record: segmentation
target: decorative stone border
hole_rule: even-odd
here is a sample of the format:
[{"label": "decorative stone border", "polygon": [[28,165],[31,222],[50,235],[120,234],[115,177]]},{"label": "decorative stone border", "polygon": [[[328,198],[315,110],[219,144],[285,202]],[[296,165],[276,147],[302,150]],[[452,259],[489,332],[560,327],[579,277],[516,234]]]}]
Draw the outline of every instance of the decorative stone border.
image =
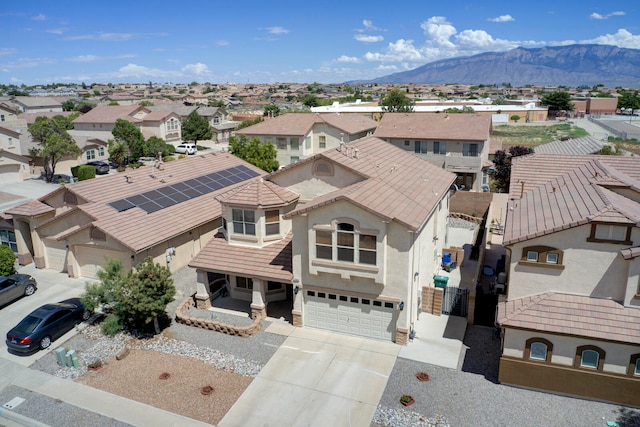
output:
[{"label": "decorative stone border", "polygon": [[193,298],[189,297],[177,307],[175,318],[177,322],[190,326],[193,326],[205,329],[212,330],[230,335],[244,337],[248,337],[256,335],[261,329],[263,317],[261,316],[255,316],[251,325],[247,326],[237,326],[210,319],[194,317],[187,314],[195,306],[195,302]]}]

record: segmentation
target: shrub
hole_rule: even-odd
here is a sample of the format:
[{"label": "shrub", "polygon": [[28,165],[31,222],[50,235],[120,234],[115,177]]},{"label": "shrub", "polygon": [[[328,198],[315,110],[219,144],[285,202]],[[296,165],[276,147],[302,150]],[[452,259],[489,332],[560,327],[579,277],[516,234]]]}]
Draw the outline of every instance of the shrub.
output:
[{"label": "shrub", "polygon": [[71,167],[71,173],[74,178],[77,178],[78,176],[78,170],[80,166],[75,166]]},{"label": "shrub", "polygon": [[515,122],[519,121],[521,117],[518,115],[513,115],[509,118]]},{"label": "shrub", "polygon": [[185,154],[180,154],[178,157],[178,159],[183,159],[187,157]]},{"label": "shrub", "polygon": [[101,326],[102,333],[106,335],[112,337],[123,330],[124,325],[121,319],[117,314],[111,314],[106,317]]},{"label": "shrub", "polygon": [[96,170],[95,167],[88,165],[80,165],[77,170],[77,177],[79,181],[81,181],[95,178],[96,174]]},{"label": "shrub", "polygon": [[0,244],[0,274],[5,276],[13,274],[16,272],[15,268],[15,264],[16,256],[12,250],[9,246]]}]

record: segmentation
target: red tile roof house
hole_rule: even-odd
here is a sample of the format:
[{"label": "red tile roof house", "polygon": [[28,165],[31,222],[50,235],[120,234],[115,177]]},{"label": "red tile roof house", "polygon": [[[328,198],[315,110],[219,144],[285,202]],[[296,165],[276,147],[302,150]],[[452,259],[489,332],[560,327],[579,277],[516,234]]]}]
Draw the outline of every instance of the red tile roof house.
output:
[{"label": "red tile roof house", "polygon": [[[117,119],[123,119],[134,123],[140,130],[146,139],[152,136],[158,137],[168,142],[177,141],[181,141],[181,124],[180,117],[177,113],[169,111],[152,111],[148,108],[139,105],[121,106],[109,106],[99,105],[73,121],[74,129],[81,134],[86,132],[91,136],[106,140],[113,139],[111,132],[115,124]],[[96,136],[97,132],[101,136]]]},{"label": "red tile roof house", "polygon": [[477,191],[488,190],[487,170],[492,164],[489,160],[491,119],[491,115],[463,114],[447,114],[385,113],[373,134],[398,147],[411,152],[440,167],[457,175],[456,184],[468,190]]},{"label": "red tile roof house", "polygon": [[22,266],[34,262],[36,267],[68,273],[72,277],[95,278],[97,270],[104,265],[105,258],[120,259],[127,269],[149,257],[175,271],[185,266],[209,241],[221,226],[221,206],[215,197],[246,180],[266,173],[228,153],[213,153],[129,170],[122,173],[65,185],[43,197],[8,209],[4,214],[12,216],[16,237],[18,261]]},{"label": "red tile roof house", "polygon": [[503,347],[498,381],[508,384],[630,405],[640,406],[640,157],[535,154],[514,159],[504,239],[508,257],[507,263],[508,281],[506,300],[499,303],[496,324],[503,329]]},{"label": "red tile roof house", "polygon": [[262,142],[271,142],[275,145],[278,152],[277,160],[282,167],[300,160],[305,159],[325,150],[335,149],[342,143],[349,143],[372,134],[378,123],[363,116],[344,115],[337,113],[287,113],[246,128],[235,131],[236,135],[245,135],[250,138],[258,137]]},{"label": "red tile roof house", "polygon": [[[200,307],[207,307],[211,296],[216,295],[220,286],[227,286],[232,297],[250,303],[254,318],[268,314],[268,303],[284,300],[291,303],[294,326],[306,326],[406,344],[418,312],[419,296],[423,287],[433,287],[432,278],[440,263],[439,255],[446,246],[449,188],[455,179],[454,175],[382,140],[371,136],[314,155],[217,197],[222,211],[222,229],[188,265],[197,269],[197,302]],[[209,277],[218,279],[210,290]]]}]

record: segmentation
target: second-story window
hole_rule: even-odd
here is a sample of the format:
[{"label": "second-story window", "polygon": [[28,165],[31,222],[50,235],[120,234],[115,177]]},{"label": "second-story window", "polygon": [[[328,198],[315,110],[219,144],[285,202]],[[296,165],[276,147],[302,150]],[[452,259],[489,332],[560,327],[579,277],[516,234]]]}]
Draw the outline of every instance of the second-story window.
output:
[{"label": "second-story window", "polygon": [[234,209],[232,211],[233,226],[233,230],[235,234],[255,235],[255,212],[250,210]]},{"label": "second-story window", "polygon": [[478,144],[474,143],[464,143],[463,146],[463,156],[476,157],[478,156]]},{"label": "second-story window", "polygon": [[326,148],[326,136],[322,135],[320,135],[319,138],[319,148],[323,149]]},{"label": "second-story window", "polygon": [[278,210],[271,210],[269,211],[265,211],[265,235],[276,235],[280,234],[280,218]]},{"label": "second-story window", "polygon": [[299,150],[299,138],[290,138],[290,149],[293,150]]},{"label": "second-story window", "polygon": [[445,155],[446,153],[446,142],[434,141],[433,144],[433,152],[434,154]]},{"label": "second-story window", "polygon": [[427,145],[428,147],[427,141],[415,141],[415,153],[419,153],[426,154],[428,151]]},{"label": "second-story window", "polygon": [[343,222],[337,224],[335,230],[315,230],[316,244],[316,258],[320,259],[352,263],[375,265],[377,261],[376,252],[376,244],[377,240],[375,235],[363,233],[352,224]]}]

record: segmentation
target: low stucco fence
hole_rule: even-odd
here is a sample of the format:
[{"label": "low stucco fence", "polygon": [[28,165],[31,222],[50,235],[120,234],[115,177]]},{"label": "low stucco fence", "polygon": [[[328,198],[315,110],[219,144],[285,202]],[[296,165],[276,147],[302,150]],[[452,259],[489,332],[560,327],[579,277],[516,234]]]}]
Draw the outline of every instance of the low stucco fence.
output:
[{"label": "low stucco fence", "polygon": [[224,333],[230,335],[244,337],[248,337],[256,335],[261,329],[263,318],[262,316],[255,316],[252,323],[248,326],[244,325],[235,325],[223,322],[213,319],[201,318],[203,317],[190,316],[189,313],[196,305],[194,296],[188,298],[180,304],[176,310],[175,318],[178,323]]}]

